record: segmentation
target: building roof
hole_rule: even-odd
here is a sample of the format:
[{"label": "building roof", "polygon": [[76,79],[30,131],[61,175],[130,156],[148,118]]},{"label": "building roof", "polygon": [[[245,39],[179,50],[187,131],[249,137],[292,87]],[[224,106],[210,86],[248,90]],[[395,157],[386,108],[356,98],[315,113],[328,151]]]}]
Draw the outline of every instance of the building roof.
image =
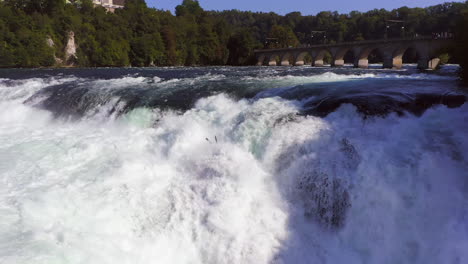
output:
[{"label": "building roof", "polygon": [[114,10],[119,8],[123,8],[125,3],[125,0],[93,0],[93,3],[96,5],[100,5],[107,9],[108,11],[113,12],[114,12]]},{"label": "building roof", "polygon": [[125,0],[93,0],[93,3],[99,5],[103,5],[101,6],[107,7],[122,8],[124,6],[125,2]]}]

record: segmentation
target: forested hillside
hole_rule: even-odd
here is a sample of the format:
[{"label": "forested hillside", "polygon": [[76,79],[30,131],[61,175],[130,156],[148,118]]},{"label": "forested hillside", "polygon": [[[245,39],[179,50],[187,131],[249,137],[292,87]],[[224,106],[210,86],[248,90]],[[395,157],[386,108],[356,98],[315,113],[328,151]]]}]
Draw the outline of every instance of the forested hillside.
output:
[{"label": "forested hillside", "polygon": [[184,0],[176,9],[175,14],[153,8],[148,8],[144,0],[127,0],[124,8],[111,13],[100,7],[94,7],[91,0],[73,1],[69,5],[63,0],[4,0],[0,5],[0,67],[40,67],[57,66],[58,58],[63,58],[69,32],[74,32],[77,45],[77,55],[73,65],[94,67],[103,66],[162,66],[185,65],[245,65],[253,63],[253,49],[267,47],[285,47],[321,43],[330,43],[334,42],[429,35],[435,32],[456,32],[458,27],[460,39],[467,41],[463,29],[467,29],[468,3],[447,3],[427,8],[410,8],[404,7],[390,11],[381,9],[367,12],[352,12],[348,14],[340,14],[336,12],[321,12],[316,15],[304,16],[297,11],[283,16],[273,13],[256,13],[233,10],[220,12],[204,11],[196,0]]}]

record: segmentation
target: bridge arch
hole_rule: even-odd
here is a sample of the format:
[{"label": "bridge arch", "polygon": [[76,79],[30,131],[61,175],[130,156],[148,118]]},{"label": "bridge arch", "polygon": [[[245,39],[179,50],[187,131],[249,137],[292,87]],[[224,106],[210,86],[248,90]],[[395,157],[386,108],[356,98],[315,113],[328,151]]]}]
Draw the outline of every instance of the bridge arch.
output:
[{"label": "bridge arch", "polygon": [[358,52],[358,54],[357,59],[355,63],[355,67],[364,68],[368,68],[369,66],[369,57],[371,54],[375,54],[379,56],[383,61],[383,67],[385,68],[389,67],[389,66],[386,60],[386,57],[392,57],[387,54],[392,54],[391,53],[391,50],[390,53],[389,52],[388,47],[372,46],[368,46],[363,48]]},{"label": "bridge arch", "polygon": [[273,53],[275,54],[271,54],[268,58],[268,66],[277,66],[279,61],[280,62],[281,62],[281,58],[280,54]]},{"label": "bridge arch", "polygon": [[417,59],[419,64],[419,59],[425,56],[421,53],[424,53],[424,51],[420,50],[417,46],[409,44],[410,45],[403,45],[395,47],[392,54],[392,59],[391,64],[393,69],[398,69],[402,68],[404,63],[406,62],[404,60],[405,54],[406,56],[408,52],[413,51],[416,53],[415,56]]},{"label": "bridge arch", "polygon": [[[419,59],[418,64],[418,68],[423,69],[423,68],[435,70],[436,69],[441,65],[449,62],[450,58],[450,56],[453,56],[453,48],[449,47],[445,46],[447,47],[439,47],[434,49],[434,51],[430,52],[429,55],[429,60],[425,61],[422,59],[428,59],[424,57],[423,57]],[[447,56],[443,59],[443,55]]]},{"label": "bridge arch", "polygon": [[320,67],[330,63],[331,65],[332,56],[332,52],[328,49],[320,49],[313,57],[313,66]]},{"label": "bridge arch", "polygon": [[257,64],[255,65],[259,66],[263,66],[265,61],[266,56],[263,54],[259,54],[261,55],[257,56]]},{"label": "bridge arch", "polygon": [[294,57],[292,53],[290,52],[285,52],[287,53],[283,53],[280,59],[280,65],[283,66],[289,66],[292,62],[293,64]]},{"label": "bridge arch", "polygon": [[307,62],[307,60],[308,56],[311,61],[313,57],[310,51],[305,51],[303,52],[298,53],[295,59],[295,61],[294,65],[297,66],[302,66],[309,62]]},{"label": "bridge arch", "polygon": [[345,57],[350,54],[352,56],[353,64],[355,63],[354,61],[356,57],[355,52],[355,50],[351,47],[344,47],[337,49],[335,52],[333,60],[333,66],[337,67],[342,66],[344,66],[345,62]]}]

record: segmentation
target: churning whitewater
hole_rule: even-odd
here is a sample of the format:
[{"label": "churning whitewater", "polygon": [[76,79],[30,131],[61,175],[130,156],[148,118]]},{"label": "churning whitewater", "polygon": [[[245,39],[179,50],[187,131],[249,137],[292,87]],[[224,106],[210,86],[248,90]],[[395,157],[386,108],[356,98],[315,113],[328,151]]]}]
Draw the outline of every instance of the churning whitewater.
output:
[{"label": "churning whitewater", "polygon": [[440,73],[420,73],[410,68],[402,71],[311,68],[219,67],[213,68],[24,70],[0,70],[0,259],[0,263],[100,263],[456,263],[468,263],[468,106],[465,92],[459,87],[455,76],[456,66],[445,66]]}]

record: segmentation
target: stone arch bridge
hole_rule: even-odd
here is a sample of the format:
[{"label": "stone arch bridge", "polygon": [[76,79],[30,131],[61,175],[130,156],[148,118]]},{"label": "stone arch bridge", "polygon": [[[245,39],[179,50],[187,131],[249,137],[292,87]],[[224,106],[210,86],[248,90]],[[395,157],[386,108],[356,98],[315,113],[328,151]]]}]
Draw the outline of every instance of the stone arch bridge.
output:
[{"label": "stone arch bridge", "polygon": [[440,60],[438,57],[442,50],[449,50],[453,44],[453,39],[434,39],[430,37],[420,37],[422,38],[400,39],[391,39],[350,42],[331,44],[314,45],[306,47],[294,48],[269,49],[255,50],[258,66],[265,65],[272,66],[276,66],[278,58],[281,66],[287,66],[291,65],[300,66],[304,65],[306,56],[309,55],[312,60],[311,66],[324,66],[324,56],[328,51],[332,58],[331,67],[343,66],[345,55],[350,51],[353,55],[354,59],[353,63],[355,67],[363,68],[367,68],[369,64],[368,57],[372,52],[377,51],[383,60],[383,68],[401,68],[403,64],[403,55],[408,49],[412,48],[416,51],[419,69],[435,69],[438,65]]}]

